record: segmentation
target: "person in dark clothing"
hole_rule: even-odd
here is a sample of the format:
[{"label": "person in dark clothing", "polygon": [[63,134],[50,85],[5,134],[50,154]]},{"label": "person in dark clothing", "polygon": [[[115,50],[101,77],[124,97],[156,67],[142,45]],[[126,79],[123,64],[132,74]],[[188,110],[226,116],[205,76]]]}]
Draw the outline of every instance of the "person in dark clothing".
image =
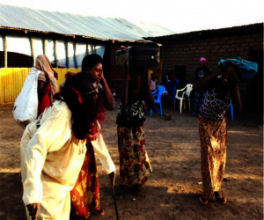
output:
[{"label": "person in dark clothing", "polygon": [[[202,57],[200,59],[200,67],[197,68],[196,73],[196,80],[202,79],[203,78],[209,75],[211,75],[211,71],[210,70],[206,65],[206,58]],[[195,95],[193,109],[193,116],[196,116],[196,118],[199,114],[200,108],[202,103],[203,103],[205,91],[195,91]]]}]

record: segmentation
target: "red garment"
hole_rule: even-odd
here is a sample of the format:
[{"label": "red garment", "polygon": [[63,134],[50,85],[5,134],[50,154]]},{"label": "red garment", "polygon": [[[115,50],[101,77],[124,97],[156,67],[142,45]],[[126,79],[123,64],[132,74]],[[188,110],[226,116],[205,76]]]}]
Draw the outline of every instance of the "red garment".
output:
[{"label": "red garment", "polygon": [[39,117],[39,115],[43,113],[46,108],[51,106],[51,102],[52,104],[50,97],[51,91],[51,87],[52,86],[48,85],[47,90],[43,97],[39,100],[38,108],[38,112],[37,117]]},{"label": "red garment", "polygon": [[96,162],[93,147],[90,143],[87,143],[87,151],[84,163],[82,167],[75,185],[71,192],[71,204],[75,211],[77,216],[87,218],[89,217],[92,211],[99,207],[100,202],[99,181],[96,165]]}]

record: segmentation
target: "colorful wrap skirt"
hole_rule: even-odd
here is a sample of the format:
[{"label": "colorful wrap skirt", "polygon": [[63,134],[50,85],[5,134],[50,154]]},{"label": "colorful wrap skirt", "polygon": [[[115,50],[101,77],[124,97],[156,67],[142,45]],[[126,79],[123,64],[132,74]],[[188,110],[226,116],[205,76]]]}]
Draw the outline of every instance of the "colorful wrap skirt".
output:
[{"label": "colorful wrap skirt", "polygon": [[125,127],[118,126],[117,130],[118,136],[118,147],[120,159],[120,167],[121,185],[131,187],[139,187],[145,184],[149,176],[152,169],[149,158],[147,152],[145,148],[145,134],[143,126],[129,128]]},{"label": "colorful wrap skirt", "polygon": [[89,217],[92,211],[99,207],[100,202],[99,181],[96,165],[96,161],[94,153],[93,147],[90,142],[88,143],[87,141],[87,150],[85,159],[79,175],[75,185],[71,192],[71,203],[72,207],[75,211],[77,216],[87,218]]},{"label": "colorful wrap skirt", "polygon": [[198,119],[199,123],[199,132],[201,144],[201,169],[203,185],[203,190],[205,194],[209,196],[209,199],[214,199],[214,192],[220,191],[222,182],[224,176],[226,163],[226,155],[227,135],[226,122],[226,118],[220,121],[213,121],[206,119],[201,116],[200,115]]}]

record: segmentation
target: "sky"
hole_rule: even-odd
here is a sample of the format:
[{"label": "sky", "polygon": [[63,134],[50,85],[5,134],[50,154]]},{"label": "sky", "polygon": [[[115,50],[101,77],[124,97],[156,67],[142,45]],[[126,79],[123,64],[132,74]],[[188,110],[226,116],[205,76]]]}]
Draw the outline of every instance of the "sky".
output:
[{"label": "sky", "polygon": [[20,0],[0,0],[0,4],[4,4],[53,11],[65,12],[90,16],[110,17],[121,18],[136,22],[140,21],[151,24],[158,24],[176,33],[180,33],[200,30],[213,29],[250,24],[264,22],[264,0],[204,0],[104,0]]}]

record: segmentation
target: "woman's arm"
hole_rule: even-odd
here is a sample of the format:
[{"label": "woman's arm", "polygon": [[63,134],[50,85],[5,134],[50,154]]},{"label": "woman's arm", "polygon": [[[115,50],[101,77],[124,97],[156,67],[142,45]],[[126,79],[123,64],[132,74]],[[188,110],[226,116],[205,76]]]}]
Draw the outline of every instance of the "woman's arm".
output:
[{"label": "woman's arm", "polygon": [[107,83],[105,78],[103,76],[101,81],[104,92],[103,99],[102,101],[104,105],[107,110],[114,110],[115,108],[115,100],[109,87]]},{"label": "woman's arm", "polygon": [[238,78],[237,73],[234,73],[231,77],[231,82],[233,86],[231,94],[232,94],[232,103],[234,107],[234,110],[235,114],[240,115],[242,110],[242,105],[241,101],[239,88],[238,83]]},{"label": "woman's arm", "polygon": [[222,65],[220,65],[216,71],[216,72],[208,76],[196,81],[193,85],[193,89],[197,91],[198,90],[204,90],[208,89],[209,83],[210,83],[212,79],[216,78],[217,76],[221,74],[222,70]]}]

